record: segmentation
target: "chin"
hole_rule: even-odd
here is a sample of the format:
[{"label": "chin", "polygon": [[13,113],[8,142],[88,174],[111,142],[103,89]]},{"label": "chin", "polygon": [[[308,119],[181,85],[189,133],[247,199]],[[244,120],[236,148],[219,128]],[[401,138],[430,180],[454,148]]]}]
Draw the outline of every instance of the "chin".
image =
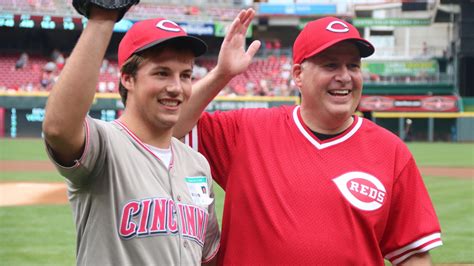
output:
[{"label": "chin", "polygon": [[353,109],[352,106],[344,106],[338,105],[340,106],[331,106],[330,109],[329,108],[331,114],[337,116],[347,115],[351,115],[353,113]]},{"label": "chin", "polygon": [[155,120],[155,126],[159,127],[157,128],[167,129],[171,128],[175,126],[178,120],[177,116],[176,118],[166,117],[167,118],[160,117],[159,117],[159,118]]},{"label": "chin", "polygon": [[167,128],[171,128],[175,126],[177,122],[177,120],[162,120],[161,122],[160,120],[160,125],[163,127]]}]

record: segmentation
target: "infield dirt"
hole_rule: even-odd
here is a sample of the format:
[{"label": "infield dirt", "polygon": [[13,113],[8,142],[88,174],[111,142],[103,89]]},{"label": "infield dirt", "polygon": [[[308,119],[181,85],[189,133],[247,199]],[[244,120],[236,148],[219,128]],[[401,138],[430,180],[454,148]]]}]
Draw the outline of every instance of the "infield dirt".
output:
[{"label": "infield dirt", "polygon": [[[66,192],[66,185],[62,182],[44,182],[40,183],[22,182],[0,182],[0,206],[32,205],[37,204],[65,204],[68,202]],[[8,172],[23,171],[21,172],[55,171],[54,165],[48,161],[0,161],[0,171],[4,172]],[[419,167],[423,176],[448,177],[466,179],[474,179],[474,168],[431,167]]]}]

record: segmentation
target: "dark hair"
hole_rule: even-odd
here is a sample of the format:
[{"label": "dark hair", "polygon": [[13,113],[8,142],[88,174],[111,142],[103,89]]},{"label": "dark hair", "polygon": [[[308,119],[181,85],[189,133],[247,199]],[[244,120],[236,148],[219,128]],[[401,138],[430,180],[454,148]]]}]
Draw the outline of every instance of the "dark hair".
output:
[{"label": "dark hair", "polygon": [[[131,75],[134,79],[135,77],[137,72],[142,63],[146,60],[145,59],[144,57],[138,54],[133,54],[123,65],[121,69],[121,73]],[[123,103],[125,107],[126,105],[127,97],[128,95],[128,91],[126,87],[121,83],[121,78],[119,81],[119,93]]]},{"label": "dark hair", "polygon": [[[170,40],[163,43],[161,43],[145,50],[134,54],[127,59],[121,68],[121,73],[131,75],[134,79],[137,72],[140,67],[148,58],[157,56],[166,49],[171,49],[178,52],[188,51],[192,51],[189,47],[185,46],[188,44],[178,41],[180,40]],[[126,107],[128,92],[127,88],[122,84],[120,79],[119,84],[119,93],[123,103]]]}]

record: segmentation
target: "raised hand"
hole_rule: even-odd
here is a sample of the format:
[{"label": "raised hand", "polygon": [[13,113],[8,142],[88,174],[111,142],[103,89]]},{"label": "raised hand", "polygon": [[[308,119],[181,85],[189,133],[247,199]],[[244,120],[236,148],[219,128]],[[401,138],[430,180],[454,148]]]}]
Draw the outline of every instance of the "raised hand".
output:
[{"label": "raised hand", "polygon": [[245,50],[246,38],[246,32],[255,15],[255,11],[250,8],[249,9],[241,11],[232,23],[225,37],[221,47],[216,68],[218,71],[226,76],[230,76],[232,77],[241,73],[247,69],[256,53],[261,45],[260,41],[256,40],[251,43],[247,50]]}]

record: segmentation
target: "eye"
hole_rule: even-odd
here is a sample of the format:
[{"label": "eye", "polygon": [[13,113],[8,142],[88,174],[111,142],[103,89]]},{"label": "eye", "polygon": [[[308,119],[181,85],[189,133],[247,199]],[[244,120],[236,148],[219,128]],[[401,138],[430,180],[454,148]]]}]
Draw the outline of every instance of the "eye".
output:
[{"label": "eye", "polygon": [[354,63],[353,64],[349,64],[349,68],[352,69],[356,70],[359,69],[360,69],[360,64]]},{"label": "eye", "polygon": [[160,71],[156,71],[154,74],[155,76],[162,77],[166,77],[168,76],[168,72],[167,72],[163,70],[158,70]]},{"label": "eye", "polygon": [[335,63],[327,63],[323,65],[325,66],[324,67],[328,69],[335,69],[339,66]]},{"label": "eye", "polygon": [[158,78],[164,78],[169,76],[169,71],[168,71],[165,69],[156,69],[156,70],[152,72],[152,75]]},{"label": "eye", "polygon": [[181,74],[181,77],[182,79],[191,80],[192,76],[192,74],[190,73],[185,73]]}]

